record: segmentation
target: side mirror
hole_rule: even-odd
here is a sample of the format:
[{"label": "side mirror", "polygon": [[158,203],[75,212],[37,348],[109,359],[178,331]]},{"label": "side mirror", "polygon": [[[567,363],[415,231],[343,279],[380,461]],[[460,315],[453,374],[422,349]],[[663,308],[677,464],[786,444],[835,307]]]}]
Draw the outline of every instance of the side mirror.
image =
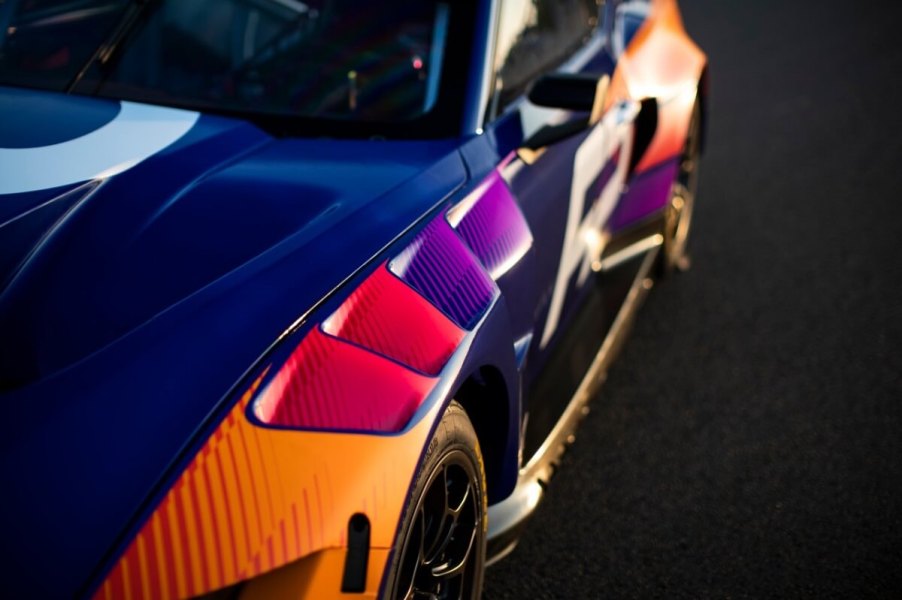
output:
[{"label": "side mirror", "polygon": [[532,103],[545,107],[566,109],[575,111],[594,112],[603,106],[610,80],[608,75],[598,76],[579,74],[552,73],[543,76],[534,83],[528,94],[528,98]]},{"label": "side mirror", "polygon": [[589,113],[588,117],[584,117],[556,125],[546,125],[526,140],[518,151],[521,159],[528,164],[534,162],[547,146],[563,140],[584,131],[601,120],[610,80],[609,75],[597,76],[574,74],[553,73],[543,76],[535,82],[528,94],[529,101],[539,106],[585,112]]}]

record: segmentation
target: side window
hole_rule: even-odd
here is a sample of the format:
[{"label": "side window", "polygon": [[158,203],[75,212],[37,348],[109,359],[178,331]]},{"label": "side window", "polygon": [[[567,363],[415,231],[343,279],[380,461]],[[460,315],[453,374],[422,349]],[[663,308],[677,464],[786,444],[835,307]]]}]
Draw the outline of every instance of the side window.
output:
[{"label": "side window", "polygon": [[495,56],[495,85],[491,115],[499,114],[512,101],[524,92],[528,86],[536,77],[553,69],[565,61],[591,34],[598,24],[598,17],[603,9],[604,0],[502,0],[500,11]]},{"label": "side window", "polygon": [[365,3],[358,0],[330,0],[317,9],[310,0],[217,0],[213,11],[210,2],[199,0],[160,0],[152,5],[146,19],[103,72],[82,81],[101,95],[116,97],[138,94],[146,98],[254,112],[363,121],[406,121],[424,116],[437,103],[450,17],[450,1],[397,0]]}]

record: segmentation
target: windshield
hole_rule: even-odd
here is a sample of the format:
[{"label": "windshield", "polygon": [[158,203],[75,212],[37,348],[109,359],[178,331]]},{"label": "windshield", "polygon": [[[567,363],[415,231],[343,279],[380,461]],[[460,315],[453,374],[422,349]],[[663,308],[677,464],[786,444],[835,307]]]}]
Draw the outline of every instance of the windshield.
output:
[{"label": "windshield", "polygon": [[139,2],[132,0],[2,0],[0,8],[0,64],[0,84],[25,86],[265,117],[291,117],[300,122],[321,121],[349,124],[378,124],[385,133],[417,125],[430,125],[433,133],[453,134],[460,108],[460,79],[466,72],[467,37],[454,30],[465,22],[458,8],[462,3],[437,0],[362,2],[358,0],[166,0]]}]

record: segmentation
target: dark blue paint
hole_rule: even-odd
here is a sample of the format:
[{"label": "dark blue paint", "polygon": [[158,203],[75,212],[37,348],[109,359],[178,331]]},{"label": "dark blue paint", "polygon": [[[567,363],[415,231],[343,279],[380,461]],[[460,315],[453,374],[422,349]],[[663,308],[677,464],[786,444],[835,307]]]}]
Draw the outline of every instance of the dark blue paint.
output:
[{"label": "dark blue paint", "polygon": [[501,454],[504,467],[494,480],[488,484],[488,502],[494,503],[504,499],[513,491],[517,481],[521,415],[520,404],[520,379],[512,343],[514,333],[511,329],[511,321],[508,303],[502,295],[483,319],[475,333],[473,341],[457,377],[451,387],[452,391],[460,388],[465,379],[487,365],[497,369],[500,374],[507,392],[506,397],[494,398],[490,401],[507,404],[508,421],[506,427],[499,427],[492,440],[486,440],[482,447],[494,446]]},{"label": "dark blue paint", "polygon": [[273,140],[247,124],[206,116],[186,139],[109,181],[50,232],[19,276],[0,295],[1,368],[6,389],[0,396],[5,413],[0,432],[0,474],[10,485],[0,500],[3,572],[12,595],[70,596],[83,586],[184,446],[241,377],[289,325],[466,181],[466,170],[453,142],[379,142],[356,141]]},{"label": "dark blue paint", "polygon": [[120,113],[120,103],[116,101],[97,101],[85,98],[75,98],[50,94],[36,94],[32,92],[0,86],[0,138],[0,148],[25,148],[46,146],[71,140],[95,131],[113,120]]},{"label": "dark blue paint", "polygon": [[633,38],[646,19],[642,16],[630,13],[623,16],[623,46],[624,48],[628,47]]},{"label": "dark blue paint", "polygon": [[5,195],[0,195],[0,226],[13,219],[17,219],[27,212],[57,198],[61,197],[83,184],[78,183],[49,189]]},{"label": "dark blue paint", "polygon": [[[585,132],[550,146],[534,165],[524,165],[510,181],[510,187],[531,229],[534,240],[535,255],[532,268],[509,274],[507,285],[523,288],[531,285],[534,291],[527,297],[531,299],[526,307],[519,307],[518,312],[529,314],[528,321],[533,328],[534,336],[526,364],[526,382],[534,378],[555,348],[555,338],[545,350],[538,347],[547,316],[556,277],[560,264],[569,207],[575,153],[589,132]],[[515,119],[519,123],[519,116],[515,114],[499,121],[500,129],[509,131],[514,129],[506,120]],[[532,280],[528,283],[513,281],[518,277]],[[499,140],[510,139],[508,135],[498,135]],[[564,312],[572,301],[570,294]]]},{"label": "dark blue paint", "polygon": [[38,206],[23,213],[0,226],[0,290],[2,290],[44,235],[78,203],[96,189],[97,185],[91,182],[64,193]]},{"label": "dark blue paint", "polygon": [[[243,195],[218,196],[219,206],[210,206],[219,180],[234,185],[223,172],[231,161],[267,139],[255,129],[211,118],[202,120],[186,141],[174,146],[121,175],[111,179],[47,233],[38,246],[19,250],[32,252],[27,264],[0,294],[0,329],[8,343],[0,347],[0,389],[31,383],[90,355],[149,319],[167,307],[253,257],[253,249],[264,250],[271,232],[240,228],[238,221],[252,222],[256,212]],[[270,221],[288,217],[269,210]],[[172,215],[184,220],[173,223]]]},{"label": "dark blue paint", "polygon": [[[30,258],[0,292],[0,402],[6,411],[0,427],[0,476],[7,484],[0,498],[0,570],[11,596],[70,597],[100,580],[133,530],[235,396],[230,394],[288,327],[313,310],[309,324],[335,307],[363,272],[395,255],[450,203],[463,197],[524,140],[516,111],[487,126],[485,135],[472,135],[483,109],[470,84],[462,139],[430,142],[394,142],[275,139],[244,122],[206,116],[181,141],[110,180],[88,198],[30,218],[26,231],[3,240],[3,253]],[[450,390],[485,364],[497,367],[507,387],[509,420],[503,432],[504,469],[490,491],[493,501],[503,498],[516,483],[522,373],[518,373],[513,341],[536,329],[525,381],[540,368],[545,355],[535,349],[545,319],[562,248],[574,154],[585,134],[555,144],[534,168],[524,168],[510,184],[534,235],[534,250],[496,282],[502,294],[473,332],[472,344]],[[74,122],[58,131],[61,141],[102,125],[114,103],[59,96],[51,101]],[[77,187],[0,197],[0,223],[5,223]],[[8,126],[4,135],[20,148],[54,139],[47,131]],[[32,93],[0,90],[5,115],[25,110]],[[477,44],[486,44],[490,2],[480,2]],[[586,71],[611,72],[614,63],[604,50],[587,64]]]},{"label": "dark blue paint", "polygon": [[518,111],[512,111],[501,116],[494,122],[490,126],[487,130],[487,137],[495,147],[498,156],[503,157],[517,150],[525,140],[525,134],[523,130],[521,119]]}]

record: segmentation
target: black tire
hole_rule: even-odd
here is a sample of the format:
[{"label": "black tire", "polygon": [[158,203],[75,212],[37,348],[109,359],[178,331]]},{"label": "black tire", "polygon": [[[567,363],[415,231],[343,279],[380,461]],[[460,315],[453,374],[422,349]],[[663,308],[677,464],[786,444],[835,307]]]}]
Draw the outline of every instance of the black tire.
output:
[{"label": "black tire", "polygon": [[486,486],[483,461],[476,434],[470,421],[461,405],[452,401],[435,430],[416,479],[395,544],[391,568],[384,598],[393,599],[437,598],[442,599],[478,599],[481,594],[485,564],[485,549],[487,526]]}]

